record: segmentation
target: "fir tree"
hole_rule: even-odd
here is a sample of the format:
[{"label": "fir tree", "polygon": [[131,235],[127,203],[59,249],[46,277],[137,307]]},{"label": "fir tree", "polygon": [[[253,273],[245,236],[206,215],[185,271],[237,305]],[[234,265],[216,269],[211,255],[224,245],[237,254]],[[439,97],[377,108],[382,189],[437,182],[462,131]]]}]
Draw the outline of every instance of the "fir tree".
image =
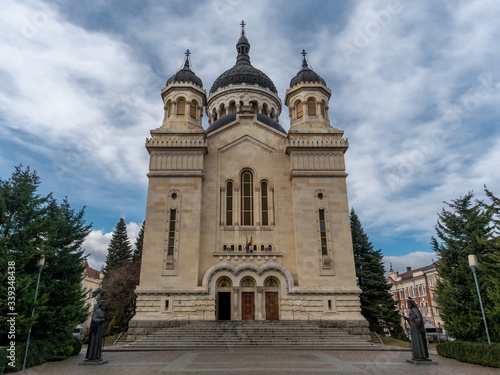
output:
[{"label": "fir tree", "polygon": [[145,219],[142,223],[138,236],[135,243],[135,248],[133,254],[133,262],[137,261],[141,262],[143,245],[144,235],[145,223]]},{"label": "fir tree", "polygon": [[372,245],[364,231],[357,215],[353,209],[351,209],[350,218],[356,274],[358,280],[358,284],[362,291],[360,298],[362,313],[369,323],[371,329],[383,334],[383,328],[385,327],[389,329],[393,335],[400,336],[402,332],[401,323],[401,318],[395,306],[396,303],[389,291],[391,287],[385,277],[383,262],[383,256],[380,250],[374,250]]},{"label": "fir tree", "polygon": [[[7,304],[7,298],[0,298],[0,332],[7,332],[7,312],[16,312],[16,345],[26,342],[29,326],[33,325],[27,364],[42,363],[47,360],[64,357],[76,325],[84,321],[87,316],[81,284],[84,258],[81,245],[92,227],[84,223],[84,209],[75,213],[66,198],[61,205],[50,194],[43,196],[37,193],[41,181],[36,173],[19,165],[15,170],[10,179],[4,180],[0,179],[0,269],[7,270],[8,265],[13,264],[15,269],[15,306]],[[35,314],[31,319],[38,273],[37,262],[41,254],[45,255],[46,262],[41,275]],[[7,296],[8,272],[0,272],[0,295]],[[44,354],[32,352],[41,346],[52,346]],[[21,362],[25,351],[18,347],[16,354]],[[2,335],[0,344],[4,343],[8,335]]]},{"label": "fir tree", "polygon": [[[440,280],[437,284],[436,294],[441,316],[445,324],[445,328],[449,335],[459,340],[478,341],[486,341],[486,336],[473,274],[468,263],[468,254],[476,254],[478,261],[477,276],[485,311],[491,312],[495,308],[494,291],[487,293],[487,287],[491,281],[492,274],[498,274],[498,265],[491,256],[495,251],[495,247],[490,245],[497,243],[496,252],[498,256],[498,239],[493,239],[494,221],[494,212],[478,202],[473,202],[473,195],[471,191],[468,194],[449,203],[445,202],[450,210],[443,209],[438,216],[438,221],[435,227],[437,238],[432,238],[433,248],[441,259],[437,264]],[[496,333],[496,340],[498,340],[498,319],[495,323],[487,316],[490,325]]]},{"label": "fir tree", "polygon": [[119,266],[125,261],[130,261],[132,257],[132,248],[127,234],[125,222],[123,218],[120,218],[115,230],[113,233],[112,238],[108,247],[108,254],[106,260],[103,274],[105,279],[110,272],[110,271]]}]

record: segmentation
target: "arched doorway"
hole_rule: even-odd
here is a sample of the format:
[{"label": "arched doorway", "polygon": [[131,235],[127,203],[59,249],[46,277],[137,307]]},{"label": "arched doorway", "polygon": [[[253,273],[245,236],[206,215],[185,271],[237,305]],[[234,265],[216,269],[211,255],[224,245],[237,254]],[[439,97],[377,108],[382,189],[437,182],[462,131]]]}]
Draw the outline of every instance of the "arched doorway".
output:
[{"label": "arched doorway", "polygon": [[240,284],[241,290],[241,310],[242,320],[255,320],[255,280],[248,276],[247,276],[242,279]]},{"label": "arched doorway", "polygon": [[216,320],[231,320],[231,290],[232,285],[231,281],[228,277],[224,276],[218,280],[217,284],[216,301]]},{"label": "arched doorway", "polygon": [[279,280],[275,277],[271,276],[266,279],[264,283],[265,291],[265,316],[266,320],[279,320]]}]

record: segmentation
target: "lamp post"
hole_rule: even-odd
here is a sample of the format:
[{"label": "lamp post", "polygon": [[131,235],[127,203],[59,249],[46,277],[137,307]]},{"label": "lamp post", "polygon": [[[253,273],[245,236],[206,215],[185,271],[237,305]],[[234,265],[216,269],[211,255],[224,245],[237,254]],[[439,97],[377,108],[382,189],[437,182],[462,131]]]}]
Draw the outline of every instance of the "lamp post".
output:
[{"label": "lamp post", "polygon": [[[36,306],[36,303],[37,297],[40,279],[41,273],[45,263],[45,256],[42,254],[38,260],[37,259],[38,275],[37,283],[34,302]],[[28,351],[30,336],[31,334],[32,324],[30,324],[29,332],[27,341],[26,346],[25,354],[23,364],[22,371],[24,371],[26,366],[27,355]],[[35,311],[35,307],[34,305],[32,312],[31,318],[33,318]]]},{"label": "lamp post", "polygon": [[483,319],[486,331],[487,338],[489,346],[491,343],[488,328],[485,314],[482,302],[480,291],[476,274],[476,269],[478,264],[476,255],[472,254],[468,256],[468,258],[469,264],[474,276],[476,286],[480,304]]}]

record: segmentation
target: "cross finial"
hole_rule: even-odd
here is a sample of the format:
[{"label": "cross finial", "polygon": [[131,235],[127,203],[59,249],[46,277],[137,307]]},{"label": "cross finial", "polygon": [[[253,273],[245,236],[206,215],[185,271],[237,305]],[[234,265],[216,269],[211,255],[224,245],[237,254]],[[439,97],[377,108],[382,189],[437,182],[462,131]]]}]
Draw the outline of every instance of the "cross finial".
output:
[{"label": "cross finial", "polygon": [[243,19],[242,22],[240,24],[242,28],[242,36],[246,35],[245,34],[245,32],[244,28],[246,24],[245,23]]},{"label": "cross finial", "polygon": [[188,48],[185,53],[186,57],[185,58],[184,68],[190,69],[189,57],[191,53]]},{"label": "cross finial", "polygon": [[307,69],[308,65],[306,58],[307,53],[304,48],[301,53],[303,57],[302,67]]}]

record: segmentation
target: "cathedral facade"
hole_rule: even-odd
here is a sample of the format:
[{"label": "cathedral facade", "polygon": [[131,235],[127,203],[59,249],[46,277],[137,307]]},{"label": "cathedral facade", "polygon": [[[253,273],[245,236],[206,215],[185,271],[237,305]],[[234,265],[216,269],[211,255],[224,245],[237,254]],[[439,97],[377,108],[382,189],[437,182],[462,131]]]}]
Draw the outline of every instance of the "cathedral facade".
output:
[{"label": "cathedral facade", "polygon": [[[145,233],[140,283],[136,291],[138,296],[136,314],[131,323],[129,334],[136,337],[174,321],[195,320],[319,320],[364,327],[366,322],[360,313],[359,290],[356,283],[346,187],[344,155],[349,145],[342,131],[331,126],[329,118],[330,90],[323,79],[309,67],[304,50],[301,70],[291,80],[284,101],[290,115],[290,128],[287,132],[279,123],[282,104],[275,86],[268,76],[251,65],[249,55],[250,45],[243,27],[238,42],[236,64],[218,77],[207,94],[199,77],[193,72],[187,51],[184,67],[171,77],[162,91],[164,118],[161,126],[153,130],[145,145],[150,157]],[[203,111],[208,117],[208,129],[202,127]]]}]

